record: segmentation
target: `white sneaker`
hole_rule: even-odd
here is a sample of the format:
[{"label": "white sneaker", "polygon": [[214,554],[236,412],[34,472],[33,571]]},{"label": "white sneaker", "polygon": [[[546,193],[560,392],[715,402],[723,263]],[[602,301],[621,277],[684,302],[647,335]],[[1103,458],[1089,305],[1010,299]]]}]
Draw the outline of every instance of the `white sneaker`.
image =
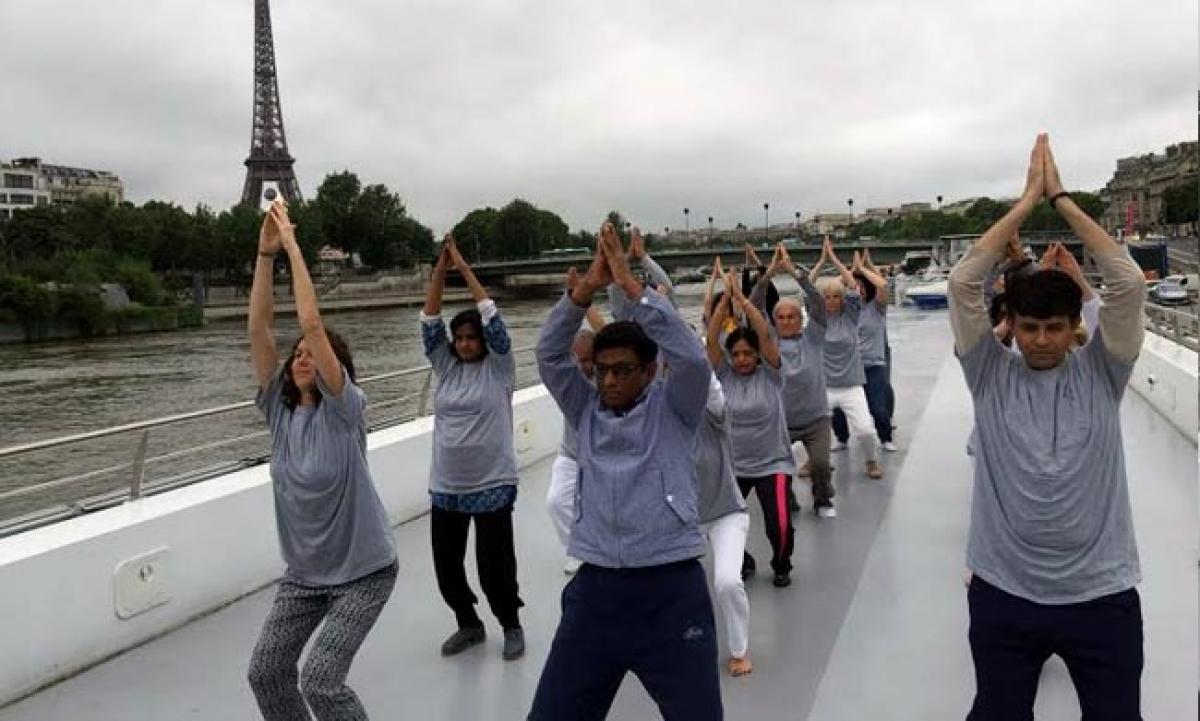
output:
[{"label": "white sneaker", "polygon": [[578,571],[582,564],[580,560],[572,557],[568,557],[564,565],[563,570],[564,574],[569,575],[573,575]]},{"label": "white sneaker", "polygon": [[820,518],[835,518],[837,515],[836,507],[831,504],[827,506],[821,506],[817,508],[817,516]]},{"label": "white sneaker", "polygon": [[846,450],[847,446],[846,444],[836,440],[832,443],[830,451],[837,452]]},{"label": "white sneaker", "polygon": [[899,450],[894,442],[889,441],[881,444],[882,449],[889,452],[896,452]]}]

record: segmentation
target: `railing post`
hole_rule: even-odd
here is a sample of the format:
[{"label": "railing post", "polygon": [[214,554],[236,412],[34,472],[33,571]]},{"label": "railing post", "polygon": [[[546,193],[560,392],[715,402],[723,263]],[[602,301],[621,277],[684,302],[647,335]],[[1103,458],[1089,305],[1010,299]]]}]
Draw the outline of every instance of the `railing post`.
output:
[{"label": "railing post", "polygon": [[134,457],[131,472],[129,500],[134,500],[139,499],[142,495],[142,489],[144,477],[144,471],[150,430],[148,429],[143,432]]}]

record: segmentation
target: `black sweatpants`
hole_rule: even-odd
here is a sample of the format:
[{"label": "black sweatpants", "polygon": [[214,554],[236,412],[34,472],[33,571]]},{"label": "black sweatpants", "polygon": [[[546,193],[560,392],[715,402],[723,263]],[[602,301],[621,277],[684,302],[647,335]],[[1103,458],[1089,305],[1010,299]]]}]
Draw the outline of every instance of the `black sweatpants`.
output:
[{"label": "black sweatpants", "polygon": [[1140,721],[1140,678],[1143,665],[1143,634],[1139,595],[1135,588],[1077,604],[1053,605],[1037,604],[999,589],[976,576],[971,582],[968,596],[970,616],[969,636],[978,690],[967,721],[1032,721],[1034,703],[1043,664],[1053,653],[1061,657],[1067,666],[1079,698],[1083,721]]},{"label": "black sweatpants", "polygon": [[613,569],[584,564],[562,592],[562,616],[536,691],[528,721],[598,721],[605,718],[626,672],[634,673],[656,703],[664,721],[722,721],[723,714],[718,673],[717,637],[709,591],[703,568],[697,559],[643,568]]},{"label": "black sweatpants", "polygon": [[431,508],[431,529],[433,556],[438,587],[446,603],[454,611],[459,628],[478,628],[484,626],[474,607],[478,600],[469,585],[464,564],[470,523],[474,519],[476,535],[476,561],[482,589],[492,611],[504,629],[520,628],[518,609],[523,606],[519,593],[512,521],[513,505],[498,511],[472,514]]},{"label": "black sweatpants", "polygon": [[780,473],[763,477],[736,477],[739,487],[744,498],[748,496],[751,490],[755,491],[763,511],[765,531],[772,548],[773,554],[771,565],[775,572],[790,573],[792,567],[791,558],[794,547],[794,534],[787,494],[790,484],[791,476]]}]

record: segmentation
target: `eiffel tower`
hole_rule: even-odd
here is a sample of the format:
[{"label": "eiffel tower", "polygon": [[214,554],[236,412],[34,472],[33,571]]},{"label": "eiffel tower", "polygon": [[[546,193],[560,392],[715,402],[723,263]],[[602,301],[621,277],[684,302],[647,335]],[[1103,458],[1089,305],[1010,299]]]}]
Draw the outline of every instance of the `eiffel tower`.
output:
[{"label": "eiffel tower", "polygon": [[250,153],[245,162],[247,172],[241,202],[258,205],[262,196],[264,182],[276,182],[283,197],[288,203],[301,201],[300,189],[293,170],[294,159],[290,155],[286,142],[279,93],[269,5],[268,0],[255,0],[254,95],[252,134]]}]

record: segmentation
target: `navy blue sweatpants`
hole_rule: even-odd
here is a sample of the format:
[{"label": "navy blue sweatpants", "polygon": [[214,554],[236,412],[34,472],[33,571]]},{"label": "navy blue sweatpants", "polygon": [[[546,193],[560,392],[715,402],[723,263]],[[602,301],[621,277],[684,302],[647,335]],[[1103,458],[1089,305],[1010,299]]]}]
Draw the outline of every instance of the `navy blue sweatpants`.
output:
[{"label": "navy blue sweatpants", "polygon": [[717,640],[713,612],[704,570],[697,559],[660,566],[631,569],[608,569],[585,563],[562,593],[562,616],[534,698],[528,721],[597,721],[605,718],[626,672],[633,672],[656,703],[665,721],[721,721],[723,714],[719,685]]},{"label": "navy blue sweatpants", "polygon": [[968,596],[970,615],[969,639],[975,668],[977,691],[968,721],[1033,721],[1034,702],[1043,665],[1052,653],[1061,657],[1068,669],[1078,695],[1084,721],[1140,721],[1140,678],[1143,665],[1143,631],[1139,597],[1135,588],[1080,603],[1060,605],[1037,604],[994,587],[976,576],[972,580]]}]

